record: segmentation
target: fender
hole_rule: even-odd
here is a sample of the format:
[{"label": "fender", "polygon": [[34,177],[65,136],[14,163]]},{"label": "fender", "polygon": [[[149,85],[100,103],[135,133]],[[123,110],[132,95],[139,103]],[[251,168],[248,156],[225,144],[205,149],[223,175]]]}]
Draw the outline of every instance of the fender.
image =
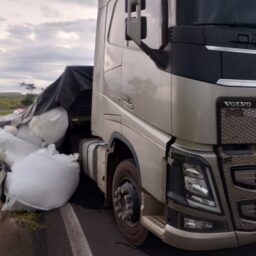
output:
[{"label": "fender", "polygon": [[140,173],[140,168],[138,159],[135,151],[131,143],[121,134],[117,132],[114,132],[111,137],[108,144],[109,148],[113,149],[114,140],[117,139],[121,141],[128,147],[132,154],[137,168]]}]

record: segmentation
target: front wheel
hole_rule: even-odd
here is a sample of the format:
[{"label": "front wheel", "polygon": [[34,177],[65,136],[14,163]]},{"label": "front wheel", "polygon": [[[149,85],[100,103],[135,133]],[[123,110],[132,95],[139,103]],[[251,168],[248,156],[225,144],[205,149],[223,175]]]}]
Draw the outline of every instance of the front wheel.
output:
[{"label": "front wheel", "polygon": [[121,232],[126,239],[133,245],[138,246],[142,244],[146,239],[148,232],[142,225],[140,221],[141,194],[141,190],[137,167],[132,160],[124,160],[116,168],[113,180],[112,191],[112,197],[114,213],[117,223]]}]

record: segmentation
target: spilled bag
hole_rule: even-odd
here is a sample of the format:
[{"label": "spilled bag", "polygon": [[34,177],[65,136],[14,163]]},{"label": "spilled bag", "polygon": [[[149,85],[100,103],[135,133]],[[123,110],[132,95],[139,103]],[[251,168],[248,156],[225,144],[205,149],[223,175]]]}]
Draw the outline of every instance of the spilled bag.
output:
[{"label": "spilled bag", "polygon": [[40,138],[47,144],[53,144],[59,141],[64,137],[68,127],[68,115],[66,110],[62,107],[58,107],[48,111],[40,115],[36,116],[33,117],[29,124],[30,129],[33,131],[33,134]]},{"label": "spilled bag", "polygon": [[78,185],[80,168],[77,160],[78,156],[60,154],[57,152],[54,145],[49,145],[48,148],[41,149],[16,162],[12,168],[12,172],[8,173],[5,183],[5,191],[6,201],[2,209],[3,211],[24,210],[49,210],[57,208],[63,205],[68,201],[75,191]]},{"label": "spilled bag", "polygon": [[49,145],[48,148],[41,149],[16,162],[12,168],[12,172],[7,174],[7,177],[5,183],[5,188],[6,202],[2,209],[3,211],[24,210],[49,210],[60,207],[68,201],[75,191],[79,182],[79,174],[80,170],[78,162],[78,156],[59,154],[56,150],[54,145]]}]

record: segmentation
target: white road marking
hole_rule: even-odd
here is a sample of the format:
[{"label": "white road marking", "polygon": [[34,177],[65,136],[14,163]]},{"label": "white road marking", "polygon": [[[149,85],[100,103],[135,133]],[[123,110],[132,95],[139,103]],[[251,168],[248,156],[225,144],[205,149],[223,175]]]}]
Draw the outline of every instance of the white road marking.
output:
[{"label": "white road marking", "polygon": [[77,217],[72,206],[68,203],[60,209],[60,213],[64,222],[65,227],[68,237],[70,244],[72,250],[73,256],[93,256],[88,242]]}]

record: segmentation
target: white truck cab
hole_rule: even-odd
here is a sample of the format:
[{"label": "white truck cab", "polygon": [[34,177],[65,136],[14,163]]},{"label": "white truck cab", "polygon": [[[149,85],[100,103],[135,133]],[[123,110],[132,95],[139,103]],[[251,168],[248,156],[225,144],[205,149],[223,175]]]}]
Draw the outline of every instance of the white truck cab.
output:
[{"label": "white truck cab", "polygon": [[254,14],[256,9],[255,1],[234,0],[231,4],[218,0],[99,0],[93,84],[92,116],[91,128],[94,138],[84,140],[81,145],[82,164],[86,174],[96,181],[99,187],[105,194],[106,204],[112,205],[117,222],[121,232],[131,244],[140,245],[146,238],[149,230],[170,245],[189,250],[208,250],[235,247],[256,242],[256,127],[256,19]]}]

